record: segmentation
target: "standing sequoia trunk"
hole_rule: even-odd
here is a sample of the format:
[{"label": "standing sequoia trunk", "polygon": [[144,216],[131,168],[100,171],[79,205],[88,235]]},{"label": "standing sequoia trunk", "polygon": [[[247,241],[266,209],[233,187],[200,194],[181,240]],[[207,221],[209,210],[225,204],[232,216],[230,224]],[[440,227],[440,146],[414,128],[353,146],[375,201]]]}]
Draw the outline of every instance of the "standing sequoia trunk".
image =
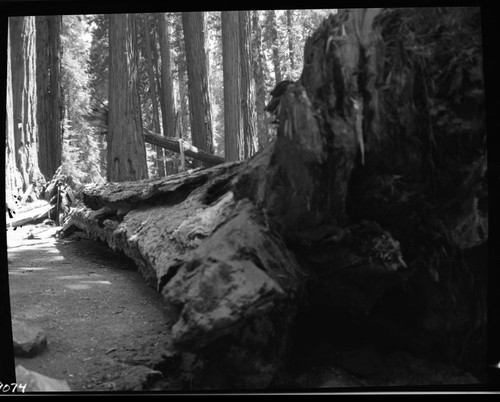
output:
[{"label": "standing sequoia trunk", "polygon": [[191,132],[189,118],[188,93],[187,84],[188,80],[187,75],[187,70],[184,34],[182,28],[182,24],[177,21],[178,23],[174,24],[174,32],[175,44],[178,50],[178,55],[176,60],[178,89],[179,103],[178,101],[179,109],[176,118],[177,125],[179,128],[180,136],[185,139],[189,138]]},{"label": "standing sequoia trunk", "polygon": [[[224,164],[167,179],[123,185],[117,183],[84,189],[85,208],[75,214],[72,221],[94,238],[106,240],[113,249],[122,251],[135,260],[144,277],[163,294],[172,318],[167,347],[171,366],[190,379],[192,387],[266,388],[307,344],[315,353],[370,345],[383,351],[392,346],[425,357],[439,358],[466,367],[485,368],[487,207],[486,152],[484,117],[484,88],[480,50],[479,9],[347,10],[327,19],[306,42],[302,76],[282,96],[276,140],[249,160]],[[450,69],[440,70],[424,63],[450,64]],[[356,365],[347,350],[345,367]],[[428,34],[438,27],[443,33],[438,39]],[[420,57],[425,49],[431,56],[425,61]],[[463,94],[467,94],[467,114],[463,107]],[[373,360],[374,353],[368,352],[367,361]],[[416,48],[415,38],[424,41]],[[465,71],[470,80],[460,79]],[[411,28],[416,35],[404,35]]]},{"label": "standing sequoia trunk", "polygon": [[175,137],[175,101],[173,87],[173,83],[170,52],[170,41],[168,17],[168,13],[163,13],[159,15],[160,27],[160,43],[161,65],[161,79],[162,97],[164,105],[163,122],[163,127],[164,135],[170,137]]},{"label": "standing sequoia trunk", "polygon": [[187,67],[189,99],[189,104],[191,119],[191,128],[192,142],[194,146],[206,152],[213,153],[213,137],[210,108],[209,92],[208,87],[208,62],[206,58],[205,45],[206,21],[204,12],[182,12],[182,18],[185,44]]},{"label": "standing sequoia trunk", "polygon": [[[176,108],[173,85],[173,81],[171,63],[169,26],[167,13],[162,13],[159,16],[161,67],[161,100],[163,105],[162,122],[164,135],[173,138],[176,136],[176,122],[175,118],[176,114]],[[169,171],[169,164],[166,163],[167,174],[174,173],[174,172]]]},{"label": "standing sequoia trunk", "polygon": [[41,171],[49,181],[61,163],[62,151],[61,100],[61,89],[60,85],[61,75],[61,47],[60,42],[61,16],[43,16],[36,17],[37,69],[37,111],[39,139],[40,144],[39,151],[39,165]]},{"label": "standing sequoia trunk", "polygon": [[225,157],[226,161],[236,161],[244,159],[244,142],[241,131],[241,121],[240,62],[239,39],[239,23],[238,12],[234,11],[222,11],[221,16],[222,46],[223,68],[224,94],[224,121]]},{"label": "standing sequoia trunk", "polygon": [[266,90],[265,83],[266,59],[262,47],[262,36],[258,12],[254,10],[252,13],[252,29],[251,31],[253,36],[252,47],[253,54],[252,61],[252,67],[253,77],[255,84],[255,101],[257,124],[256,129],[257,127],[258,150],[261,150],[268,145],[270,138],[265,109]]},{"label": "standing sequoia trunk", "polygon": [[280,47],[278,33],[277,28],[276,15],[275,10],[269,10],[267,18],[267,28],[270,32],[269,33],[269,39],[271,44],[272,52],[272,63],[273,61],[275,79],[276,85],[282,81],[281,67],[280,56]]},{"label": "standing sequoia trunk", "polygon": [[[149,92],[152,104],[153,122],[153,128],[154,132],[159,133],[161,132],[160,123],[158,102],[155,76],[153,66],[153,59],[151,49],[150,30],[149,19],[148,21],[149,15],[145,13],[144,17],[145,45],[145,52],[147,63],[146,62],[147,67],[149,86]],[[165,177],[165,171],[164,152],[162,148],[156,146],[157,164],[158,177]]]},{"label": "standing sequoia trunk", "polygon": [[254,155],[257,151],[256,137],[255,110],[254,91],[252,85],[252,67],[251,63],[252,57],[251,46],[250,11],[238,11],[239,29],[240,50],[241,88],[242,127],[244,147],[244,158],[247,159]]},{"label": "standing sequoia trunk", "polygon": [[29,185],[34,184],[36,188],[43,180],[38,164],[38,129],[36,116],[37,106],[36,83],[36,40],[35,17],[10,17],[10,24],[11,62],[14,130],[16,157],[16,165],[23,178],[23,192],[27,189]]},{"label": "standing sequoia trunk", "polygon": [[133,15],[127,14],[112,14],[110,18],[109,41],[110,52],[109,99],[109,120],[107,162],[107,181],[124,181],[144,179],[148,177],[145,146],[143,136],[143,131],[137,86],[136,36],[135,19]]},{"label": "standing sequoia trunk", "polygon": [[[6,96],[6,140],[5,161],[6,165],[5,170],[6,185],[5,189],[6,203],[11,210],[15,209],[14,200],[19,196],[22,189],[22,178],[19,171],[16,166],[16,161],[14,129],[13,101],[12,86],[11,61],[10,28],[8,34],[7,59],[7,73]],[[9,21],[9,28],[10,26],[10,19]]]}]

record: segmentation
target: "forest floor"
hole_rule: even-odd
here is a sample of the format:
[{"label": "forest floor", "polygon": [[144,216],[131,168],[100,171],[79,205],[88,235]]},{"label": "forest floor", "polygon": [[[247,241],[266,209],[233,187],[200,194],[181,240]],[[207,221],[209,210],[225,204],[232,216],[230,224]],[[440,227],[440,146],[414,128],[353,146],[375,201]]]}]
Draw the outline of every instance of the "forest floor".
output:
[{"label": "forest floor", "polygon": [[131,368],[140,365],[153,368],[161,357],[162,343],[165,338],[168,319],[159,293],[147,286],[134,266],[127,259],[119,257],[103,245],[84,238],[57,239],[54,234],[61,227],[48,227],[44,225],[26,225],[15,230],[9,229],[7,235],[9,267],[9,280],[12,317],[42,328],[47,336],[47,349],[37,356],[29,358],[15,358],[15,363],[46,376],[67,381],[72,391],[108,391],[123,388],[134,387],[134,383],[141,380]]},{"label": "forest floor", "polygon": [[[76,235],[62,240],[54,236],[59,228],[39,224],[7,229],[11,310],[13,318],[41,327],[47,335],[48,347],[41,354],[30,358],[16,358],[14,362],[46,376],[67,381],[72,391],[155,390],[179,389],[176,380],[162,379],[151,384],[146,381],[148,370],[161,368],[163,347],[168,331],[168,313],[159,293],[146,285],[133,263],[101,244]],[[276,386],[288,389],[317,389],[351,387],[474,384],[478,382],[472,375],[436,362],[430,362],[401,351],[381,351],[366,345],[343,351],[332,349],[330,345],[318,344],[315,350],[307,351],[296,368],[283,376]]]}]

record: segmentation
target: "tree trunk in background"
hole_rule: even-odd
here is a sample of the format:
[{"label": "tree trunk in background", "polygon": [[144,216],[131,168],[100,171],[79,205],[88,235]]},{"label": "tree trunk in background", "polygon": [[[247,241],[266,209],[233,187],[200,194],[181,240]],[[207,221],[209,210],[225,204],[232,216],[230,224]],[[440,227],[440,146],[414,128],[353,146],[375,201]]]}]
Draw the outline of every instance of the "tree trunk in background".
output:
[{"label": "tree trunk in background", "polygon": [[[163,101],[163,116],[162,114],[164,135],[170,137],[176,137],[175,127],[176,125],[175,119],[176,113],[176,105],[173,84],[172,67],[170,49],[170,29],[167,12],[159,15],[160,46],[161,62],[161,83],[162,93],[161,98]],[[167,168],[167,174],[168,174],[177,172],[169,172]]]},{"label": "tree trunk in background", "polygon": [[224,125],[225,147],[225,161],[236,161],[244,159],[244,147],[241,128],[240,72],[239,30],[239,25],[238,12],[234,11],[222,11],[221,16],[222,46],[223,64],[224,98]]},{"label": "tree trunk in background", "polygon": [[[183,12],[182,17],[186,55],[189,96],[189,104],[191,120],[191,128],[192,142],[194,146],[206,152],[213,153],[213,136],[211,120],[210,105],[208,85],[208,62],[206,59],[205,42],[206,20],[204,12]],[[199,165],[199,161],[195,164]]]},{"label": "tree trunk in background", "polygon": [[[144,17],[145,45],[145,54],[147,65],[150,98],[151,96],[153,119],[153,129],[155,133],[161,133],[159,112],[155,76],[153,66],[153,59],[151,50],[150,29],[150,25],[148,19],[149,15],[145,13]],[[164,150],[160,147],[155,147],[157,158],[157,169],[159,177],[165,177]]]},{"label": "tree trunk in background", "polygon": [[251,63],[252,59],[251,42],[250,11],[238,11],[239,25],[240,57],[240,63],[241,79],[240,84],[241,93],[242,122],[244,149],[244,159],[249,158],[255,154],[257,150],[256,137],[256,121],[255,108],[254,93],[251,76],[252,67]]},{"label": "tree trunk in background", "polygon": [[23,192],[27,189],[29,185],[34,184],[36,188],[44,181],[38,166],[38,131],[36,117],[37,106],[36,85],[36,42],[35,17],[12,17],[10,29],[11,53],[13,109],[16,158],[16,164],[23,178]]},{"label": "tree trunk in background", "polygon": [[174,31],[175,43],[179,53],[176,61],[178,85],[179,107],[178,115],[175,117],[178,119],[177,124],[180,130],[181,137],[187,141],[191,136],[191,131],[189,119],[189,112],[187,82],[188,81],[187,74],[186,57],[184,41],[184,36],[182,28],[182,23],[178,20],[174,20]]},{"label": "tree trunk in background", "polygon": [[[161,112],[161,126],[163,129],[163,117],[165,114],[165,108],[163,96],[161,94],[163,93],[163,89],[161,81],[161,64],[159,52],[160,52],[159,47],[159,41],[156,30],[153,30],[153,34],[152,39],[154,44],[152,47],[152,51],[154,62],[153,66],[154,70],[156,86],[159,92],[158,94],[159,104]],[[162,128],[161,134],[164,134]]]},{"label": "tree trunk in background", "polygon": [[273,62],[275,78],[276,85],[282,81],[281,66],[280,60],[279,45],[279,41],[277,27],[276,17],[275,10],[269,10],[268,19],[267,24],[268,22],[268,28],[270,31],[270,38],[272,50],[273,58]]},{"label": "tree trunk in background", "polygon": [[164,135],[170,137],[175,137],[175,116],[176,112],[173,85],[170,50],[170,40],[168,16],[166,13],[162,13],[159,17],[160,25],[160,42],[161,64],[162,97],[165,105],[165,113],[163,117],[163,123]]},{"label": "tree trunk in background", "polygon": [[7,74],[6,97],[6,142],[5,165],[6,188],[5,189],[6,202],[12,210],[14,207],[14,198],[20,195],[20,191],[22,190],[22,178],[16,166],[16,160],[14,130],[13,105],[12,79],[11,68],[11,60],[10,29],[8,29],[7,63]]},{"label": "tree trunk in background", "polygon": [[290,71],[294,71],[295,69],[295,58],[294,45],[293,47],[294,42],[292,26],[293,26],[293,10],[286,10],[287,24],[288,41],[289,53]]},{"label": "tree trunk in background", "polygon": [[39,166],[46,179],[50,180],[61,163],[62,151],[61,90],[60,84],[61,74],[61,45],[60,41],[61,23],[61,16],[38,16],[36,20],[37,66],[37,116],[39,139]]},{"label": "tree trunk in background", "polygon": [[253,43],[252,49],[253,51],[252,65],[253,77],[255,84],[255,100],[257,123],[257,128],[258,150],[262,150],[269,142],[269,134],[266,113],[264,109],[266,105],[266,99],[265,72],[266,64],[265,55],[262,48],[262,36],[259,19],[259,13],[256,11],[252,11],[252,21]]},{"label": "tree trunk in background", "polygon": [[143,137],[143,131],[137,84],[136,33],[136,22],[134,16],[130,14],[112,14],[110,18],[109,41],[110,52],[109,105],[109,118],[107,168],[107,181],[114,182],[143,179],[148,177],[145,145]]},{"label": "tree trunk in background", "polygon": [[176,118],[179,120],[177,124],[180,126],[180,133],[182,138],[187,139],[191,137],[191,127],[189,119],[189,102],[188,98],[187,77],[187,70],[184,62],[178,66],[179,99],[180,99],[179,105],[180,107]]}]

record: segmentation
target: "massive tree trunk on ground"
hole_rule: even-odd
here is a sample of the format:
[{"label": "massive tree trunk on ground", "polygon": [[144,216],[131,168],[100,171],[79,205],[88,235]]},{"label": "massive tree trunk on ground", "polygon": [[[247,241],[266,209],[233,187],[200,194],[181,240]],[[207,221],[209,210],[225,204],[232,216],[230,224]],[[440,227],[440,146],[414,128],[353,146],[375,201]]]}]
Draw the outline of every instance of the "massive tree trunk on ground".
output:
[{"label": "massive tree trunk on ground", "polygon": [[136,33],[134,16],[129,14],[112,14],[110,18],[109,40],[110,54],[110,71],[109,122],[107,156],[107,181],[121,181],[146,179],[148,175],[142,123],[137,86]]},{"label": "massive tree trunk on ground", "polygon": [[37,112],[39,139],[39,166],[46,179],[50,180],[61,163],[62,152],[61,91],[60,83],[61,77],[61,46],[60,42],[61,16],[41,16],[36,18],[37,68]]},{"label": "massive tree trunk on ground", "polygon": [[[477,35],[464,36],[457,47],[456,20],[465,28],[477,27],[479,10],[444,11],[448,18],[443,20],[435,10],[366,10],[344,11],[327,19],[306,42],[302,77],[282,95],[277,139],[252,158],[156,180],[88,187],[83,194],[86,207],[74,213],[72,223],[133,259],[148,282],[162,293],[173,318],[166,359],[189,375],[192,387],[237,388],[266,388],[304,346],[328,343],[333,349],[366,341],[384,348],[394,347],[450,361],[468,368],[485,367],[487,210],[486,161],[480,45]],[[402,49],[417,49],[404,42],[413,38],[400,32],[410,29],[422,34],[437,27],[446,33],[435,38],[422,35],[429,59],[421,59],[421,53],[401,55]],[[449,92],[468,95],[466,114],[460,107],[461,97],[449,98]],[[454,68],[446,72],[427,68],[434,60]],[[470,78],[457,83],[456,72],[460,65]],[[409,63],[401,70],[401,61]]]}]

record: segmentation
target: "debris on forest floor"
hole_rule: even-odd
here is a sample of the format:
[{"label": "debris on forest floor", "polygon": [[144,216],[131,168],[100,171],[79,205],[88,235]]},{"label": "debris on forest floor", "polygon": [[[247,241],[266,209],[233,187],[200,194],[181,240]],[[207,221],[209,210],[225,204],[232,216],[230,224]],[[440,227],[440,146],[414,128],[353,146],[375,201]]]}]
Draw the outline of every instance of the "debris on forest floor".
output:
[{"label": "debris on forest floor", "polygon": [[[131,389],[142,389],[159,377],[155,366],[160,365],[166,325],[168,318],[159,294],[147,286],[129,263],[98,243],[83,239],[66,243],[53,236],[61,227],[26,225],[15,230],[9,229],[7,234],[9,265],[9,282],[12,316],[44,331],[46,338],[46,348],[39,354],[29,357],[15,356],[15,363],[45,376],[66,381],[73,392]],[[39,240],[28,240],[27,235],[30,231],[38,234]],[[143,366],[140,372],[135,370],[132,366]],[[135,372],[137,379],[131,382]],[[123,382],[128,372],[128,381]],[[121,310],[120,314],[112,313]]]}]

